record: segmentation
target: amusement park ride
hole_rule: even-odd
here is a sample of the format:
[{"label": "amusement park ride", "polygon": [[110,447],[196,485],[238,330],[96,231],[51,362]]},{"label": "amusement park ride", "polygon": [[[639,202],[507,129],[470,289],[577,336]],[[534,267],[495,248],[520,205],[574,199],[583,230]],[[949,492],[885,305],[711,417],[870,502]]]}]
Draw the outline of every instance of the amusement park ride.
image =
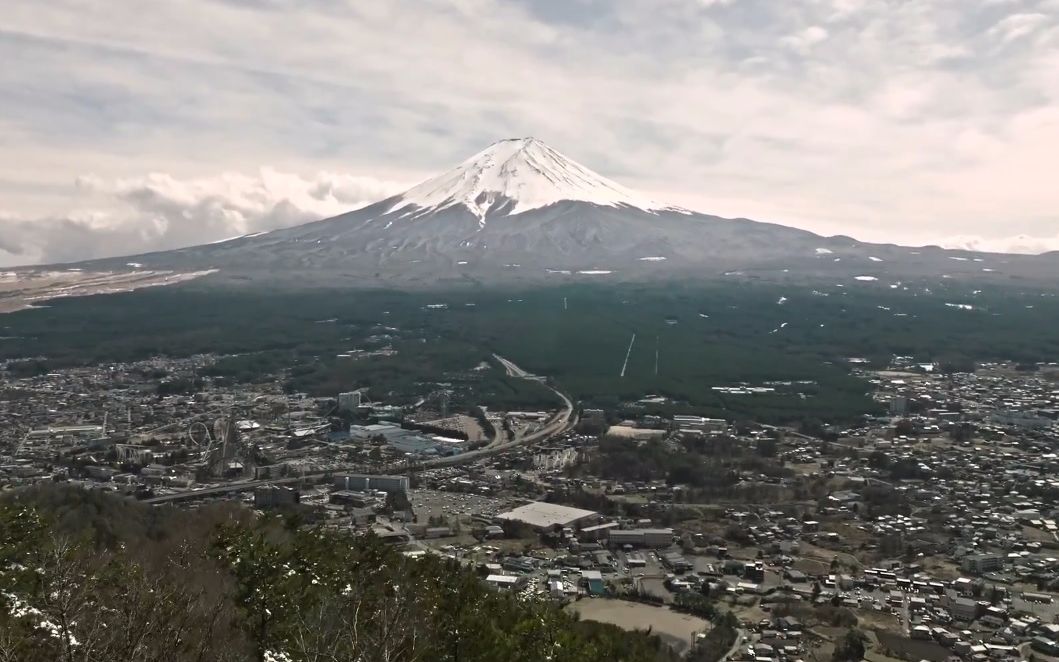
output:
[{"label": "amusement park ride", "polygon": [[239,419],[233,410],[227,415],[214,420],[212,427],[201,421],[192,422],[187,429],[187,436],[190,446],[200,454],[199,473],[204,477],[232,477],[253,471],[254,455],[252,447],[245,442],[240,432]]}]

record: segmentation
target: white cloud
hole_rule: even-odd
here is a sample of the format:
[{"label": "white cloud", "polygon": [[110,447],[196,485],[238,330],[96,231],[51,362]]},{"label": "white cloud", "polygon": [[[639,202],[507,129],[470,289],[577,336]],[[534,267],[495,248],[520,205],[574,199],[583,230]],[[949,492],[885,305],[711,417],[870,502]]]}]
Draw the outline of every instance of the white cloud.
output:
[{"label": "white cloud", "polygon": [[92,176],[80,177],[77,183],[83,202],[94,206],[79,208],[61,216],[26,219],[0,214],[0,263],[59,262],[162,250],[214,241],[256,232],[267,231],[333,216],[366,205],[403,189],[395,183],[338,173],[322,172],[308,178],[264,167],[256,174],[226,173],[213,177],[182,180],[166,173],[153,173],[142,177],[113,180]]},{"label": "white cloud", "polygon": [[797,33],[783,38],[782,42],[793,50],[799,53],[804,54],[808,53],[814,46],[821,43],[827,39],[829,35],[827,30],[819,26],[814,25],[805,28]]},{"label": "white cloud", "polygon": [[1050,23],[1052,19],[1047,15],[1040,13],[1020,13],[1007,16],[994,25],[989,31],[989,35],[1004,42],[1011,42],[1031,34]]}]

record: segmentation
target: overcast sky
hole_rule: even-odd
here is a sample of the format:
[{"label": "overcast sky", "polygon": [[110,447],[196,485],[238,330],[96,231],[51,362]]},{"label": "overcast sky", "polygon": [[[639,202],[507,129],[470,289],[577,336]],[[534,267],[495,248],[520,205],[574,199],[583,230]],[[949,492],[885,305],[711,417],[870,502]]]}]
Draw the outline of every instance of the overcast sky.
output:
[{"label": "overcast sky", "polygon": [[460,161],[501,137],[536,136],[568,156],[653,198],[724,216],[743,216],[870,240],[1035,251],[1059,247],[1059,0],[150,0],[5,0],[0,28],[0,265],[80,259],[205,242],[328,216],[386,196]]}]

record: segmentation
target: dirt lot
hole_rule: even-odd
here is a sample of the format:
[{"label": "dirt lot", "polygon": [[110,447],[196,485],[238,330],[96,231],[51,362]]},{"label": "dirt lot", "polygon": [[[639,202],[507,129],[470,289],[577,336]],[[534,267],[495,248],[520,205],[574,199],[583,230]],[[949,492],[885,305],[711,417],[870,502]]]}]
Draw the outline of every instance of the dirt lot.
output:
[{"label": "dirt lot", "polygon": [[1045,548],[1055,548],[1057,544],[1055,539],[1052,534],[1044,530],[1035,527],[1027,526],[1022,526],[1022,532],[1027,540],[1041,543]]},{"label": "dirt lot", "polygon": [[476,419],[470,416],[459,414],[448,418],[427,421],[424,423],[440,428],[453,430],[462,432],[467,435],[468,442],[475,443],[486,439],[486,434]]},{"label": "dirt lot", "polygon": [[684,652],[692,645],[695,634],[708,629],[708,624],[705,620],[693,616],[672,611],[663,607],[619,600],[597,599],[583,599],[572,604],[568,608],[578,613],[582,619],[614,624],[626,630],[631,630],[652,628],[652,633],[660,635],[678,652]]},{"label": "dirt lot", "polygon": [[791,464],[786,465],[797,474],[802,475],[808,475],[819,474],[822,470],[822,465],[818,462],[811,463]]},{"label": "dirt lot", "polygon": [[949,559],[942,556],[931,556],[923,558],[919,561],[924,570],[934,577],[944,581],[951,581],[963,575],[958,566]]}]

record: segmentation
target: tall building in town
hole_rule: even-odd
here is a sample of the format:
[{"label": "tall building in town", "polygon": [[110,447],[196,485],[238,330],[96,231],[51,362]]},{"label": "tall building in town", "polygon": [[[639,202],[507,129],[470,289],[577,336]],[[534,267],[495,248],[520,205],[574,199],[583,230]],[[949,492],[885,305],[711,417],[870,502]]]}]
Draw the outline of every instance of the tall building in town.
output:
[{"label": "tall building in town", "polygon": [[353,411],[361,405],[362,395],[360,391],[353,391],[351,392],[343,392],[338,395],[338,411]]}]

